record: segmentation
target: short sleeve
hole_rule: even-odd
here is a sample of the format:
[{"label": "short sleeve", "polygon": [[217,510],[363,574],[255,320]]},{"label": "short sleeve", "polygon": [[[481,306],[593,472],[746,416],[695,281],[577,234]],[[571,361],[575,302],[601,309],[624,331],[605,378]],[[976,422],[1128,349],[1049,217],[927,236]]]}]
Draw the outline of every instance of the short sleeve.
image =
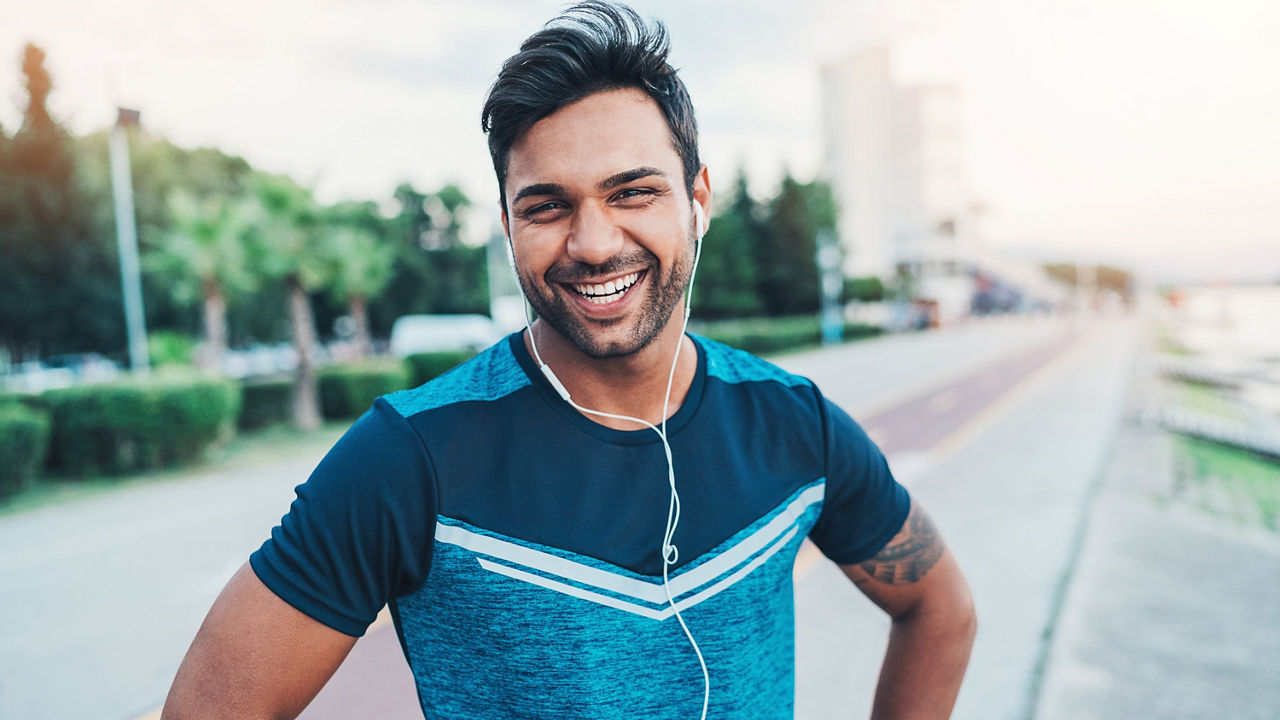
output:
[{"label": "short sleeve", "polygon": [[339,440],[304,483],[296,488],[296,499],[268,540],[250,557],[250,564],[261,581],[283,600],[310,617],[342,633],[360,637],[387,601],[416,587],[425,579],[430,563],[434,531],[436,495],[429,459],[415,430],[385,400],[379,399]]},{"label": "short sleeve", "polygon": [[848,414],[825,398],[820,398],[823,408],[826,463],[826,487],[822,511],[809,537],[827,557],[839,564],[851,564],[866,560],[883,548],[902,526],[910,508],[910,499],[906,489],[895,480],[882,453],[861,428]]}]

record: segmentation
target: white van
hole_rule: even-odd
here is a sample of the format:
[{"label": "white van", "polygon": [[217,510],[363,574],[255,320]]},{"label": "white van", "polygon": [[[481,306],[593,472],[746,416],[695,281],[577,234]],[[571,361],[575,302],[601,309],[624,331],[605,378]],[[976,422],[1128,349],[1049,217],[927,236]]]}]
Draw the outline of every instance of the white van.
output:
[{"label": "white van", "polygon": [[434,315],[404,315],[394,322],[390,339],[390,350],[393,355],[403,357],[416,353],[461,350],[479,351],[487,348],[505,335],[488,316],[476,314]]}]

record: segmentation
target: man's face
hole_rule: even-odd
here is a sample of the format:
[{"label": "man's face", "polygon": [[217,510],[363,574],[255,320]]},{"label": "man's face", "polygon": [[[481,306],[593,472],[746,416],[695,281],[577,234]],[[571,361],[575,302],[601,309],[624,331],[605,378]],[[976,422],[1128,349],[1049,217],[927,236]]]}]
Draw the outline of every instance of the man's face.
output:
[{"label": "man's face", "polygon": [[[586,355],[597,358],[625,356],[643,349],[666,327],[690,279],[694,247],[691,208],[678,156],[661,110],[646,94],[633,88],[595,93],[537,122],[513,145],[509,155],[504,222],[510,234],[522,289],[539,316]],[[695,198],[709,203],[705,167],[695,180]]]}]

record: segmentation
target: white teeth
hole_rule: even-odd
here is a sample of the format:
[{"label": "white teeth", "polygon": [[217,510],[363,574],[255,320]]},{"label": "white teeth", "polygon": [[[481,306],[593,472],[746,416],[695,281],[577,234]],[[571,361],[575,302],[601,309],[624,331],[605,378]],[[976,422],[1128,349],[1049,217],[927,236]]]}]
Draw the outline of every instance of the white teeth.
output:
[{"label": "white teeth", "polygon": [[616,280],[612,280],[602,284],[578,284],[574,286],[575,290],[595,304],[603,304],[616,300],[636,282],[640,273],[629,274]]}]

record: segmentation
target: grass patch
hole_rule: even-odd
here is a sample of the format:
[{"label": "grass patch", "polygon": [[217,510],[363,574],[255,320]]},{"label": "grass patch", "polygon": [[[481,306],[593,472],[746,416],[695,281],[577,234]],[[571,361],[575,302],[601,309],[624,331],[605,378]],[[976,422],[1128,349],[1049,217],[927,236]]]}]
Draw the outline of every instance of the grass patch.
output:
[{"label": "grass patch", "polygon": [[1155,347],[1157,352],[1174,356],[1189,357],[1196,354],[1177,340],[1174,331],[1170,328],[1166,326],[1160,326],[1155,331]]},{"label": "grass patch", "polygon": [[1197,383],[1177,382],[1175,386],[1176,398],[1178,403],[1186,409],[1234,421],[1242,421],[1246,419],[1235,402],[1221,391],[1213,387]]},{"label": "grass patch", "polygon": [[1280,532],[1280,464],[1244,451],[1193,438],[1177,437],[1173,448],[1180,476],[1179,486],[1186,499],[1205,510],[1250,526],[1259,526],[1273,532]]},{"label": "grass patch", "polygon": [[314,454],[318,457],[333,444],[350,425],[350,421],[331,422],[314,431],[300,431],[288,426],[272,426],[259,431],[240,434],[224,444],[207,450],[202,460],[184,466],[114,477],[97,477],[74,480],[44,476],[36,478],[17,494],[0,501],[0,518],[35,510],[45,507],[77,502],[120,489],[141,485],[178,481],[216,468],[221,470],[252,467],[295,455]]}]

